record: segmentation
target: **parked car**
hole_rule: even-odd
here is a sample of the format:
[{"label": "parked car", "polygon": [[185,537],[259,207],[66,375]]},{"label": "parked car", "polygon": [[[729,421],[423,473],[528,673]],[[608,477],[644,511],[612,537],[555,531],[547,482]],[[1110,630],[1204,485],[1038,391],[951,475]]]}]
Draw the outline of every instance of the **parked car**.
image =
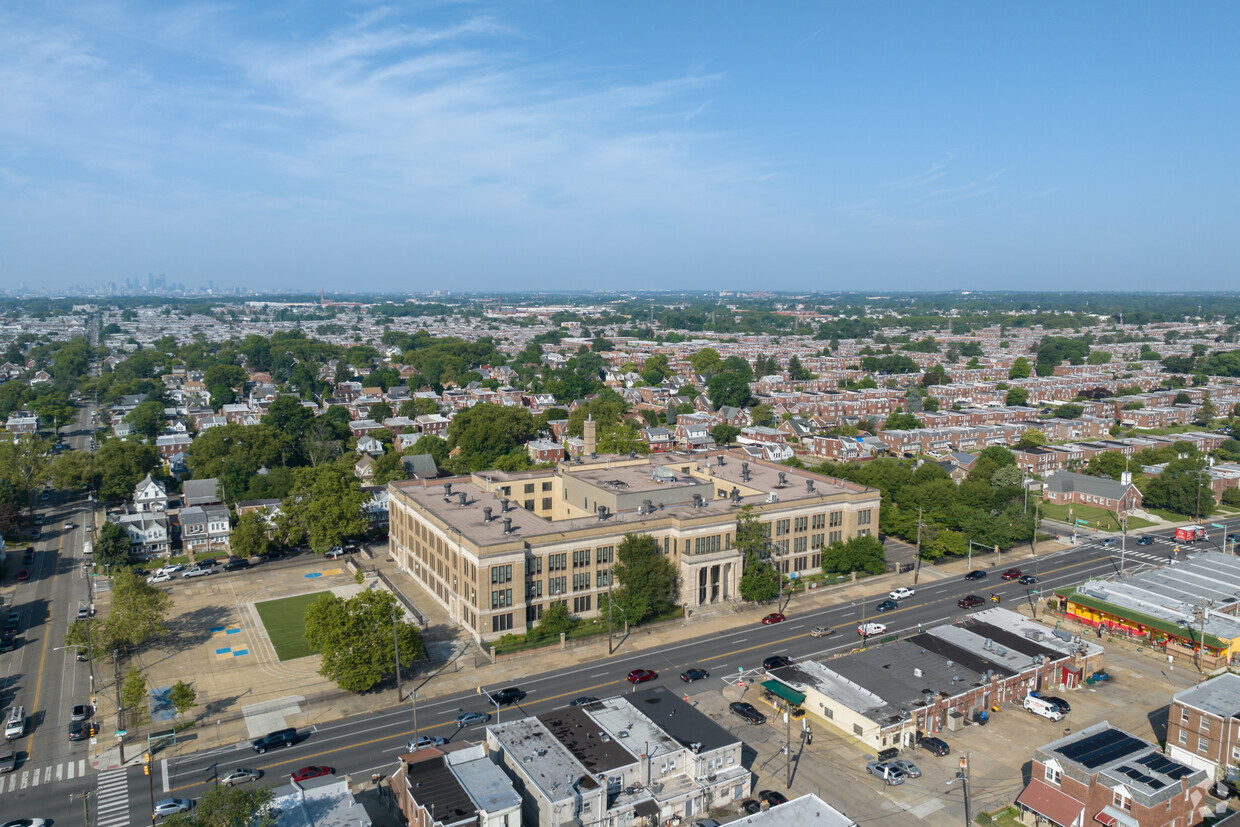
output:
[{"label": "parked car", "polygon": [[[1153,545],[1155,543],[1155,539],[1150,535],[1142,535],[1137,539],[1136,544],[1139,546]],[[1232,538],[1238,536],[1233,534],[1228,534],[1228,541],[1233,541]]]},{"label": "parked car", "polygon": [[776,655],[765,658],[763,662],[763,668],[768,670],[786,667],[792,664],[791,658],[783,655]]},{"label": "parked car", "polygon": [[886,625],[874,622],[870,622],[859,625],[857,629],[859,635],[866,637],[885,634],[888,631]]},{"label": "parked car", "polygon": [[509,687],[500,690],[493,694],[493,698],[496,703],[503,704],[510,704],[524,700],[527,695],[526,692],[517,687]]},{"label": "parked car", "polygon": [[477,724],[489,722],[491,716],[487,713],[477,712],[475,711],[463,713],[457,717],[455,722],[458,729]]},{"label": "parked car", "polygon": [[766,716],[758,710],[752,704],[745,702],[734,702],[729,705],[730,712],[740,717],[752,725],[758,725],[766,722]]},{"label": "parked car", "polygon": [[891,599],[890,599],[879,602],[875,607],[875,611],[880,613],[898,609],[898,601]]},{"label": "parked car", "polygon": [[157,571],[146,578],[146,584],[155,584],[163,582],[167,582],[172,579],[172,575],[168,573],[160,571]]},{"label": "parked car", "polygon": [[23,555],[23,564],[27,565],[32,564],[35,560],[35,551],[31,548],[27,548]]},{"label": "parked car", "polygon": [[4,749],[0,751],[0,773],[5,773],[12,772],[16,766],[16,752],[12,749]]},{"label": "parked car", "polygon": [[645,669],[637,669],[629,672],[626,679],[633,684],[638,684],[654,680],[658,677],[658,673],[654,671]]},{"label": "parked car", "polygon": [[229,786],[256,781],[261,777],[261,771],[245,768],[236,768],[222,777],[219,783]]},{"label": "parked car", "polygon": [[764,617],[761,621],[763,625],[769,625],[782,622],[786,619],[784,614],[780,613],[771,613]]},{"label": "parked car", "polygon": [[184,570],[185,566],[183,564],[177,563],[175,564],[169,564],[158,569],[153,573],[162,573],[173,574]]},{"label": "parked car", "polygon": [[745,799],[740,803],[739,808],[742,813],[752,815],[761,812],[761,803],[754,799]]},{"label": "parked car", "polygon": [[984,579],[988,576],[985,570],[972,570],[963,577],[967,581],[976,581]]},{"label": "parked car", "polygon": [[1060,711],[1066,715],[1071,712],[1071,705],[1065,700],[1056,696],[1039,696],[1045,701],[1052,703],[1058,707]]},{"label": "parked car", "polygon": [[406,747],[408,752],[415,752],[425,747],[432,746],[441,746],[446,743],[445,738],[426,735],[421,735],[414,739],[410,739],[407,743]]},{"label": "parked car", "polygon": [[1022,573],[1020,569],[1016,568],[1010,568],[1002,573],[1001,578],[1005,581],[1017,580],[1021,577]]},{"label": "parked car", "polygon": [[709,677],[709,673],[705,670],[696,668],[689,669],[681,673],[680,677],[685,683],[694,682]]},{"label": "parked car", "polygon": [[810,632],[812,638],[819,638],[829,636],[835,633],[834,628],[823,626],[817,626]]},{"label": "parked car", "polygon": [[190,808],[190,803],[187,799],[168,798],[156,802],[153,812],[154,818],[159,818],[178,813],[187,812]]},{"label": "parked car", "polygon": [[223,570],[226,572],[248,569],[250,564],[247,559],[240,558],[231,559],[223,566]]},{"label": "parked car", "polygon": [[88,736],[88,729],[85,723],[79,720],[72,720],[68,727],[68,741],[76,741],[85,740]]},{"label": "parked car", "polygon": [[21,615],[19,610],[11,610],[6,616],[4,626],[4,632],[15,632],[20,628]]},{"label": "parked car", "polygon": [[71,721],[84,721],[90,716],[91,708],[89,705],[83,704],[78,704],[71,707]]},{"label": "parked car", "polygon": [[30,577],[29,570],[23,569],[18,572],[17,577],[17,582],[21,583],[29,581]]},{"label": "parked car", "polygon": [[941,757],[950,754],[950,748],[948,744],[940,738],[934,737],[926,737],[919,740],[919,746],[934,755]]},{"label": "parked car", "polygon": [[1227,534],[1225,538],[1226,542],[1231,543],[1240,543],[1240,533],[1231,532]]},{"label": "parked car", "polygon": [[64,524],[64,530],[71,530],[75,528],[75,524],[71,521],[66,521]]},{"label": "parked car", "polygon": [[916,590],[906,587],[899,587],[889,592],[889,598],[893,600],[900,600],[914,596]]},{"label": "parked car", "polygon": [[292,780],[296,782],[300,782],[314,778],[334,774],[331,767],[321,766],[309,766],[301,768],[292,774]]},{"label": "parked car", "polygon": [[758,793],[759,799],[764,802],[770,807],[774,807],[787,802],[788,799],[783,794],[776,791],[768,790],[763,790]]},{"label": "parked car", "polygon": [[0,636],[0,652],[6,652],[11,651],[15,648],[16,640],[16,636],[11,633],[5,633]]},{"label": "parked car", "polygon": [[901,771],[907,778],[915,779],[921,777],[922,773],[913,761],[902,759],[891,760],[890,764]]},{"label": "parked car", "polygon": [[887,785],[898,785],[904,783],[905,778],[903,772],[897,768],[890,762],[879,761],[875,760],[866,763],[866,773],[880,777]]},{"label": "parked car", "polygon": [[191,578],[209,575],[213,573],[213,568],[200,565],[196,565],[180,573],[182,578]]},{"label": "parked car", "polygon": [[570,702],[570,706],[575,707],[579,707],[598,702],[599,698],[592,696],[581,696],[576,698]]},{"label": "parked car", "polygon": [[958,607],[967,609],[982,605],[986,602],[982,597],[975,595],[969,595],[958,600]]},{"label": "parked car", "polygon": [[1035,585],[1038,581],[1037,577],[1030,575],[1022,575],[1018,582],[1022,585]]},{"label": "parked car", "polygon": [[79,606],[77,613],[77,619],[87,619],[95,615],[95,610],[89,606]]}]

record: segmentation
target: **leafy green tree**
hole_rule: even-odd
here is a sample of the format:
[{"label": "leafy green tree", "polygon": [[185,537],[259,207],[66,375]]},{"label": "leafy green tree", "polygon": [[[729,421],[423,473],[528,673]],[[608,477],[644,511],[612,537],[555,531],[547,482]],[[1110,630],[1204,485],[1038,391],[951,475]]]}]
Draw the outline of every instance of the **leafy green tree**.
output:
[{"label": "leafy green tree", "polygon": [[833,544],[824,549],[822,563],[824,570],[837,573],[845,573],[860,571],[872,574],[882,573],[885,569],[885,552],[882,544],[877,538],[868,535],[855,537],[845,542]]},{"label": "leafy green tree", "polygon": [[1057,406],[1054,410],[1055,416],[1067,419],[1074,419],[1079,417],[1083,414],[1084,410],[1083,406],[1071,403],[1068,403]]},{"label": "leafy green tree", "polygon": [[1021,485],[1024,478],[1022,471],[1016,465],[1010,465],[997,468],[992,475],[990,481],[991,486],[996,488],[1017,486]]},{"label": "leafy green tree", "polygon": [[135,433],[148,440],[153,440],[163,429],[166,421],[163,410],[163,405],[154,401],[144,401],[136,406],[125,418]]},{"label": "leafy green tree", "polygon": [[90,452],[84,451],[66,451],[53,459],[49,468],[49,479],[54,487],[64,490],[82,489],[93,482],[94,459]]},{"label": "leafy green tree", "polygon": [[[166,592],[146,583],[144,578],[127,568],[119,568],[111,574],[112,590],[111,607],[103,619],[75,621],[65,635],[65,645],[78,646],[85,652],[89,641],[91,657],[97,654],[110,654],[117,649],[126,653],[136,649],[148,641],[168,634],[164,620],[172,601]],[[89,637],[87,631],[88,623],[91,627]]]},{"label": "leafy green tree", "polygon": [[724,406],[743,407],[747,404],[750,398],[749,380],[744,373],[736,371],[721,371],[712,376],[708,381],[707,390],[710,399],[716,410]]},{"label": "leafy green tree", "polygon": [[369,418],[377,422],[381,423],[385,420],[393,416],[393,411],[390,405],[385,402],[380,402],[371,406],[369,410]]},{"label": "leafy green tree", "polygon": [[1207,393],[1199,407],[1195,421],[1208,428],[1217,414],[1217,409]]},{"label": "leafy green tree", "polygon": [[[359,693],[368,691],[395,673],[394,633],[401,664],[407,666],[415,663],[424,648],[417,626],[404,620],[397,609],[396,599],[389,591],[365,590],[346,600],[333,594],[323,594],[307,608],[304,620],[306,638],[311,647],[322,655],[320,674],[335,682],[343,691]],[[394,629],[393,616],[398,618]]]},{"label": "leafy green tree", "polygon": [[959,532],[947,529],[943,529],[936,532],[934,536],[927,542],[923,542],[922,549],[922,559],[934,560],[942,557],[963,556],[968,553],[968,542],[966,537]]},{"label": "leafy green tree", "polygon": [[1092,476],[1105,477],[1118,481],[1129,465],[1127,459],[1120,453],[1116,451],[1104,451],[1092,456],[1085,466],[1084,473]]},{"label": "leafy green tree", "polygon": [[688,360],[695,374],[703,374],[711,372],[717,369],[722,360],[717,350],[710,347],[704,347],[690,355]]},{"label": "leafy green tree", "polygon": [[161,823],[161,827],[235,827],[242,824],[248,827],[274,827],[277,817],[272,814],[270,805],[274,797],[273,787],[269,785],[259,786],[251,784],[242,786],[219,785],[207,788],[190,811],[166,817]]},{"label": "leafy green tree", "polygon": [[1028,400],[1028,393],[1024,388],[1016,387],[1012,387],[1008,389],[1005,399],[1005,405],[1012,406],[1023,406],[1027,404]]},{"label": "leafy green tree", "polygon": [[1028,428],[1023,431],[1018,439],[1017,446],[1023,448],[1036,447],[1046,444],[1046,438],[1044,434],[1036,428]]},{"label": "leafy green tree", "polygon": [[280,521],[288,542],[294,543],[304,536],[315,553],[324,554],[348,538],[361,535],[368,526],[360,510],[370,496],[361,490],[359,481],[351,472],[351,457],[346,468],[339,463],[294,469],[292,490],[282,503]]},{"label": "leafy green tree", "polygon": [[768,426],[772,425],[774,416],[772,406],[765,404],[754,405],[750,413],[753,426]]},{"label": "leafy green tree", "polygon": [[70,400],[68,394],[62,390],[55,389],[38,395],[33,404],[35,411],[43,421],[53,426],[55,432],[59,434],[60,428],[76,420],[77,410]]},{"label": "leafy green tree", "polygon": [[123,527],[115,523],[105,522],[101,530],[94,549],[95,563],[107,569],[125,565],[128,561],[130,554],[130,541],[127,533]]},{"label": "leafy green tree", "polygon": [[740,433],[740,429],[727,423],[719,423],[710,429],[709,433],[713,441],[718,445],[722,446],[730,444]]},{"label": "leafy green tree", "polygon": [[547,606],[544,610],[538,628],[540,637],[557,637],[561,634],[568,634],[576,625],[576,621],[571,617],[566,603],[557,601]]},{"label": "leafy green tree", "polygon": [[197,696],[195,690],[189,685],[178,679],[172,686],[167,695],[169,701],[177,711],[178,715],[183,715],[196,704]]},{"label": "leafy green tree", "polygon": [[401,460],[401,452],[391,450],[374,461],[371,485],[384,485],[389,482],[403,480],[408,476]]},{"label": "leafy green tree", "polygon": [[232,550],[236,555],[244,557],[251,556],[260,556],[266,553],[270,547],[267,516],[264,509],[254,509],[246,512],[239,517],[230,537],[230,543]]},{"label": "leafy green tree", "polygon": [[614,574],[618,586],[613,590],[612,598],[614,605],[621,610],[624,618],[630,623],[635,625],[659,614],[673,605],[672,591],[675,583],[675,571],[667,559],[661,554],[656,539],[647,535],[626,533],[617,550],[617,562],[614,568]]},{"label": "leafy green tree", "polygon": [[107,501],[127,499],[132,496],[135,486],[149,473],[159,466],[159,457],[153,446],[130,440],[111,439],[104,442],[96,453],[94,467],[97,489],[102,500]]},{"label": "leafy green tree", "polygon": [[1088,355],[1087,359],[1087,363],[1091,365],[1101,365],[1110,363],[1113,357],[1112,353],[1100,350],[1091,350]]},{"label": "leafy green tree", "polygon": [[126,715],[128,725],[133,726],[143,723],[148,718],[147,695],[147,678],[137,667],[131,667],[122,683],[121,692],[121,699]]},{"label": "leafy green tree", "polygon": [[49,450],[48,441],[34,435],[24,435],[13,439],[0,439],[0,477],[6,478],[11,484],[21,500],[33,511],[31,494],[48,479],[49,463],[46,456]]},{"label": "leafy green tree", "polygon": [[782,586],[782,576],[771,563],[763,560],[755,553],[749,553],[745,555],[743,572],[738,587],[741,598],[751,602],[762,602],[774,599],[780,594]]},{"label": "leafy green tree", "polygon": [[315,419],[313,412],[302,404],[299,398],[291,396],[279,396],[269,405],[262,422],[284,438],[289,444],[300,445],[309,434]]},{"label": "leafy green tree", "polygon": [[207,429],[191,443],[187,451],[187,462],[195,478],[219,478],[229,502],[250,499],[248,491],[260,467],[272,468],[283,464],[287,445],[277,430],[266,424],[246,426],[230,424]]},{"label": "leafy green tree", "polygon": [[420,437],[411,448],[407,449],[408,454],[430,454],[434,460],[437,467],[442,468],[449,458],[450,449],[448,443],[440,437],[428,434]]},{"label": "leafy green tree", "polygon": [[216,386],[221,386],[229,388],[242,388],[248,378],[244,369],[234,364],[213,364],[204,371],[203,384],[210,388]]},{"label": "leafy green tree", "polygon": [[1166,465],[1163,471],[1150,481],[1144,493],[1143,504],[1147,507],[1166,509],[1182,515],[1207,517],[1214,512],[1216,504],[1213,492],[1209,486],[1209,477],[1205,470],[1205,461],[1200,455],[1173,460]]},{"label": "leafy green tree", "polygon": [[536,435],[533,418],[527,409],[510,407],[484,403],[472,407],[457,414],[447,428],[449,450],[460,449],[459,459],[464,469],[472,472],[493,468],[501,456],[523,450],[525,443]]},{"label": "leafy green tree", "polygon": [[910,413],[906,413],[902,411],[893,411],[886,419],[883,425],[883,430],[897,430],[914,429],[923,427],[923,423],[917,417]]},{"label": "leafy green tree", "polygon": [[788,372],[789,378],[793,381],[806,381],[813,378],[813,374],[807,369],[802,364],[797,355],[790,356],[788,364]]},{"label": "leafy green tree", "polygon": [[1021,379],[1030,377],[1033,371],[1032,367],[1027,359],[1022,356],[1015,359],[1012,366],[1009,371],[1009,379]]}]

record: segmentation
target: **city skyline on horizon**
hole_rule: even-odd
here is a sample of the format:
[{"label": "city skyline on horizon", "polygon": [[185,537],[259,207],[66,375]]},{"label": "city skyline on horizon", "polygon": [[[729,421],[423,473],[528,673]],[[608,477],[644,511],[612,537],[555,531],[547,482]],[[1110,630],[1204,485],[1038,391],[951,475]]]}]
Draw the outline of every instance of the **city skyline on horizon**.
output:
[{"label": "city skyline on horizon", "polygon": [[572,292],[623,283],[625,290],[828,292],[955,292],[1022,282],[1041,291],[1160,292],[1169,282],[1191,293],[1228,281],[1240,253],[1229,219],[1238,164],[1227,138],[1236,132],[1235,54],[1227,37],[1240,15],[1229,3],[1206,3],[1169,12],[1156,4],[1014,7],[948,3],[927,7],[794,6],[772,14],[734,3],[602,8],[560,3],[426,3],[404,8],[316,3],[293,10],[138,2],[95,5],[23,3],[0,10],[0,76],[10,93],[0,103],[0,233],[7,293],[22,283],[53,292],[166,273],[170,283],[297,293],[345,283],[371,294],[423,293],[458,284],[457,292]]}]

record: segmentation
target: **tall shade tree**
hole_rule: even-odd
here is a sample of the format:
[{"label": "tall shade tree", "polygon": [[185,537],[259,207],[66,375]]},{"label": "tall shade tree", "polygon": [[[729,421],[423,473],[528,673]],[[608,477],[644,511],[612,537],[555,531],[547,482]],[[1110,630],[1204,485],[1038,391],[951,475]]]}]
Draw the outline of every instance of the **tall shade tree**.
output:
[{"label": "tall shade tree", "polygon": [[323,554],[346,539],[362,534],[368,526],[360,510],[370,496],[361,490],[358,479],[339,463],[294,469],[292,490],[282,503],[279,521],[288,542],[295,542],[304,537],[314,552]]},{"label": "tall shade tree", "polygon": [[112,573],[111,606],[105,618],[94,620],[80,620],[73,623],[65,636],[65,645],[78,647],[93,657],[99,654],[111,655],[115,651],[127,653],[137,649],[150,640],[168,634],[164,620],[171,604],[168,593],[149,584],[131,569],[121,568]]},{"label": "tall shade tree", "polygon": [[675,583],[675,572],[669,561],[661,554],[657,540],[649,535],[627,533],[617,548],[617,562],[613,568],[617,586],[612,595],[613,604],[622,611],[624,618],[629,622],[636,625],[669,609],[673,604],[673,590]]},{"label": "tall shade tree", "polygon": [[260,556],[266,553],[271,545],[268,536],[268,518],[264,509],[257,509],[247,511],[239,517],[230,537],[230,544],[234,553],[241,556]]},{"label": "tall shade tree", "polygon": [[364,590],[348,600],[329,594],[322,595],[307,608],[304,620],[306,641],[323,657],[320,674],[335,682],[342,690],[358,693],[368,691],[395,673],[395,655],[398,647],[402,668],[412,665],[422,653],[422,640],[417,626],[403,619],[394,596],[388,591]]},{"label": "tall shade tree", "polygon": [[242,786],[219,785],[208,787],[190,811],[166,817],[161,823],[161,827],[235,827],[240,824],[249,827],[274,827],[276,820],[270,806],[274,798],[274,788],[270,785],[259,786],[250,784]]}]

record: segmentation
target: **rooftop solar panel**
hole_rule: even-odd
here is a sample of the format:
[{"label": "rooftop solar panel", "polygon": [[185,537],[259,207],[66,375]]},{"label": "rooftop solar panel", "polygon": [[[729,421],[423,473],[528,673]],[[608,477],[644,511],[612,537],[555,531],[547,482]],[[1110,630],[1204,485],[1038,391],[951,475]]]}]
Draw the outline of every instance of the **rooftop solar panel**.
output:
[{"label": "rooftop solar panel", "polygon": [[1127,737],[1125,733],[1115,729],[1107,729],[1065,745],[1056,751],[1069,760],[1077,760],[1082,756]]},{"label": "rooftop solar panel", "polygon": [[1094,769],[1113,762],[1146,747],[1145,743],[1128,735],[1120,740],[1085,755],[1076,760],[1088,769]]}]

